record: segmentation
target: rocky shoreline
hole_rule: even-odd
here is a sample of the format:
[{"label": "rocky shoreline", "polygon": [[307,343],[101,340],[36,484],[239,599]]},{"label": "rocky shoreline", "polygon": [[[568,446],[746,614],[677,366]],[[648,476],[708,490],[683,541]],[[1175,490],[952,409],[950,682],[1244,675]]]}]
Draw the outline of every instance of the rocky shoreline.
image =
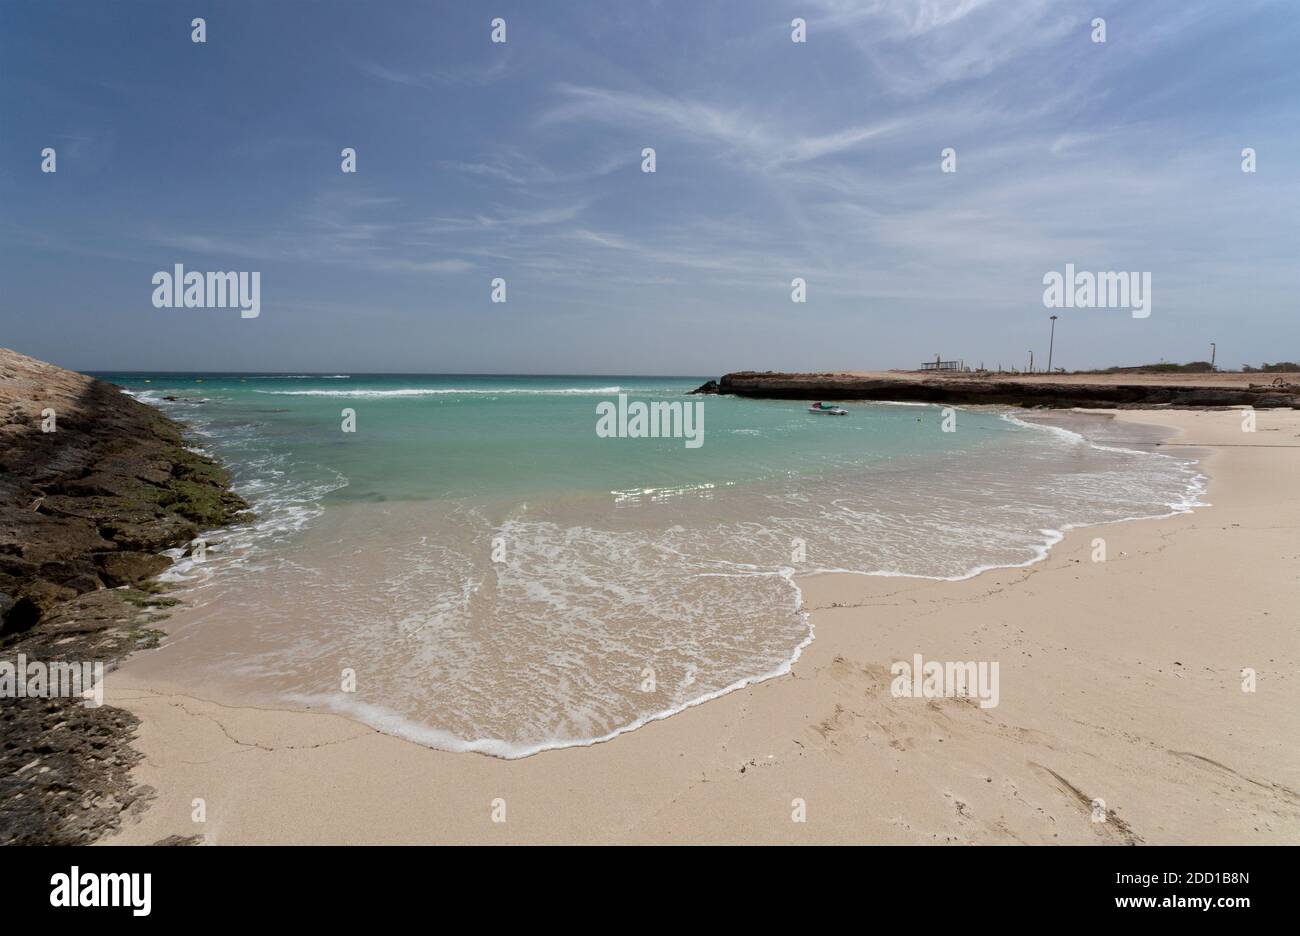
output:
[{"label": "rocky shoreline", "polygon": [[[229,489],[229,475],[211,459],[186,448],[181,426],[112,385],[0,348],[0,661],[97,661],[109,669],[134,650],[155,645],[161,633],[155,626],[174,602],[153,579],[172,563],[160,550],[188,545],[202,532],[246,519],[248,505]],[[74,844],[92,841],[118,824],[124,811],[142,809],[152,791],[132,786],[128,772],[139,756],[129,745],[138,721],[126,711],[105,706],[89,707],[72,698],[14,698],[12,690],[0,698],[0,844]]]},{"label": "rocky shoreline", "polygon": [[1107,379],[1092,375],[1055,374],[1051,375],[932,374],[921,372],[891,372],[872,374],[821,373],[733,372],[691,391],[697,394],[721,394],[770,399],[905,402],[1062,408],[1189,408],[1241,406],[1300,409],[1300,386],[1285,382],[1254,384],[1242,380],[1228,381],[1219,378],[1239,375],[1209,375],[1201,381],[1175,380],[1145,373],[1140,380],[1128,375],[1116,375]]}]

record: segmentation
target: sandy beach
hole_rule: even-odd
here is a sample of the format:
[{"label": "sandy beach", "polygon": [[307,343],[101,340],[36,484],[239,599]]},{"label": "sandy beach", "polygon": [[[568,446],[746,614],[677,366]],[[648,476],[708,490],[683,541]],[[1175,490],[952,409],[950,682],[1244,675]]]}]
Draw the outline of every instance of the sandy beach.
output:
[{"label": "sandy beach", "polygon": [[[1142,443],[1147,425],[1174,429],[1182,446],[1204,446],[1209,505],[1184,515],[1073,530],[1037,565],[988,572],[962,582],[842,575],[809,576],[800,582],[817,634],[789,675],[748,687],[599,745],[548,752],[515,761],[431,750],[332,714],[223,705],[195,697],[186,688],[110,673],[105,700],[140,717],[134,779],[155,789],[154,800],[106,843],[152,843],[175,835],[208,843],[1084,843],[1107,844],[1220,843],[1277,844],[1300,842],[1300,711],[1295,704],[1300,653],[1296,630],[1300,513],[1300,412],[1258,412],[1256,433],[1244,433],[1238,411],[1165,411],[1114,413],[1107,440]],[[974,700],[891,697],[890,665],[918,653],[928,660],[998,662],[1000,704],[982,709]],[[1255,692],[1243,691],[1243,668],[1256,672]],[[1095,561],[1097,537],[1105,540],[1106,561]]]}]

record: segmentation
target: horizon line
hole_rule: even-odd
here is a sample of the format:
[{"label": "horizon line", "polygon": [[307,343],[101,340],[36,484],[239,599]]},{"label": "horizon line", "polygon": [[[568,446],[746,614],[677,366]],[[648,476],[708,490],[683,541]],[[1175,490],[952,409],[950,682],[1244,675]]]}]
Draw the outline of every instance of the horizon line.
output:
[{"label": "horizon line", "polygon": [[709,375],[694,374],[576,373],[520,372],[430,372],[406,371],[354,371],[348,374],[347,369],[314,371],[301,371],[297,374],[284,371],[169,370],[86,369],[77,371],[88,376],[103,375],[207,375],[305,377],[331,376],[362,377],[373,376],[432,377],[532,377],[635,378],[706,379],[717,379]]}]

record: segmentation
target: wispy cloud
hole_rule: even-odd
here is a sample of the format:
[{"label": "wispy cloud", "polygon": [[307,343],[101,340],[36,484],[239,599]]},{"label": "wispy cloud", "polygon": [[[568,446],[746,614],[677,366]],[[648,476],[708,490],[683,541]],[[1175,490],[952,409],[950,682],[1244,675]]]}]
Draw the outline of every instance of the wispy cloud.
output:
[{"label": "wispy cloud", "polygon": [[511,61],[508,52],[502,51],[486,64],[474,64],[437,68],[400,68],[365,60],[356,60],[356,66],[364,73],[371,77],[388,83],[428,89],[450,86],[479,86],[492,84],[505,78],[511,72]]},{"label": "wispy cloud", "polygon": [[681,97],[563,84],[556,89],[564,101],[539,117],[538,125],[585,121],[607,123],[646,133],[667,131],[676,138],[717,146],[717,155],[757,167],[770,168],[810,161],[856,148],[869,141],[898,132],[908,122],[902,118],[820,134],[801,134],[788,124],[776,124],[736,108],[727,108]]},{"label": "wispy cloud", "polygon": [[440,160],[435,164],[439,169],[484,179],[493,183],[504,182],[513,186],[541,188],[591,182],[636,162],[635,153],[611,151],[605,155],[572,160],[558,169],[526,154],[514,146],[496,145],[484,159],[477,161]]},{"label": "wispy cloud", "polygon": [[[489,276],[508,276],[512,304],[548,322],[607,321],[609,332],[663,310],[729,328],[714,338],[785,355],[788,342],[733,327],[761,316],[790,325],[789,279],[809,280],[809,314],[838,321],[836,344],[874,349],[881,335],[906,343],[918,319],[977,345],[1017,316],[1035,315],[1042,271],[1068,261],[1155,271],[1169,320],[1153,315],[1151,330],[1236,308],[1289,309],[1296,285],[1293,174],[1296,22],[1282,2],[1194,0],[1158,5],[1109,0],[808,0],[794,9],[775,0],[693,9],[688,31],[663,5],[575,4],[511,10],[511,43],[491,45],[480,13],[449,4],[429,31],[333,15],[346,6],[326,5],[305,25],[278,6],[266,13],[267,31],[337,43],[338,53],[268,71],[251,45],[228,49],[233,66],[222,82],[198,87],[173,49],[119,74],[118,49],[143,49],[125,24],[104,24],[113,41],[77,45],[87,64],[50,73],[14,33],[0,37],[7,68],[32,78],[3,98],[9,136],[59,146],[59,176],[33,179],[31,161],[0,164],[1,233],[6,293],[39,303],[51,287],[26,269],[62,250],[112,273],[174,258],[276,265],[279,298],[329,310],[340,287],[380,297],[375,306],[423,322],[430,286],[452,306],[476,302]],[[167,128],[201,92],[210,134],[184,136]],[[338,151],[347,144],[363,153],[357,175],[338,172]],[[1246,176],[1237,165],[1242,147],[1258,148],[1260,172]],[[789,42],[791,16],[808,19],[808,43]],[[1092,17],[1108,18],[1108,43],[1090,42]],[[658,173],[639,172],[643,146],[657,148]],[[573,347],[590,336],[557,328],[555,343]],[[955,148],[957,172],[940,172],[940,151]],[[27,4],[17,16],[41,20],[44,5]],[[149,157],[123,160],[122,140]]]},{"label": "wispy cloud", "polygon": [[1020,0],[1014,3],[996,3],[985,0],[881,0],[864,4],[842,0],[815,0],[810,27],[848,42],[872,68],[873,83],[885,89],[891,96],[912,100],[954,83],[983,78],[1055,44],[1072,29],[1085,37],[1088,19],[1058,0]]}]

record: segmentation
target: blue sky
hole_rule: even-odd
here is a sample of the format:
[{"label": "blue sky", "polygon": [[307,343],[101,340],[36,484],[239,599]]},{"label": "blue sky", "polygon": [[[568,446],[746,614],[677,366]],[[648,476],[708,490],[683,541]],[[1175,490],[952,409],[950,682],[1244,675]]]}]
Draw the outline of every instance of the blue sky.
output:
[{"label": "blue sky", "polygon": [[[1023,368],[1028,349],[1047,354],[1042,275],[1073,262],[1078,269],[1152,272],[1152,316],[1136,321],[1124,310],[1062,309],[1055,363],[1075,367],[1205,358],[1215,340],[1223,366],[1300,357],[1300,11],[1294,2],[995,0],[599,3],[13,2],[0,3],[0,344],[77,369],[717,374],[733,369],[907,368],[934,355]],[[151,276],[179,262],[191,270],[260,270],[262,315],[252,320],[226,309],[154,309]],[[340,149],[357,148],[358,173],[340,173]],[[490,43],[491,17],[507,19],[507,43]],[[207,18],[208,42],[190,42],[192,17]],[[508,302],[491,304],[489,282],[506,278]],[[790,302],[790,280],[807,279],[808,302]],[[957,173],[940,173],[942,148],[957,149]],[[40,172],[40,151],[56,148],[58,173]],[[791,18],[807,20],[808,42],[790,42]],[[657,173],[639,171],[644,146],[657,149]],[[1241,172],[1242,148],[1257,150],[1258,172]],[[1092,18],[1106,18],[1107,43],[1091,42]]]}]

